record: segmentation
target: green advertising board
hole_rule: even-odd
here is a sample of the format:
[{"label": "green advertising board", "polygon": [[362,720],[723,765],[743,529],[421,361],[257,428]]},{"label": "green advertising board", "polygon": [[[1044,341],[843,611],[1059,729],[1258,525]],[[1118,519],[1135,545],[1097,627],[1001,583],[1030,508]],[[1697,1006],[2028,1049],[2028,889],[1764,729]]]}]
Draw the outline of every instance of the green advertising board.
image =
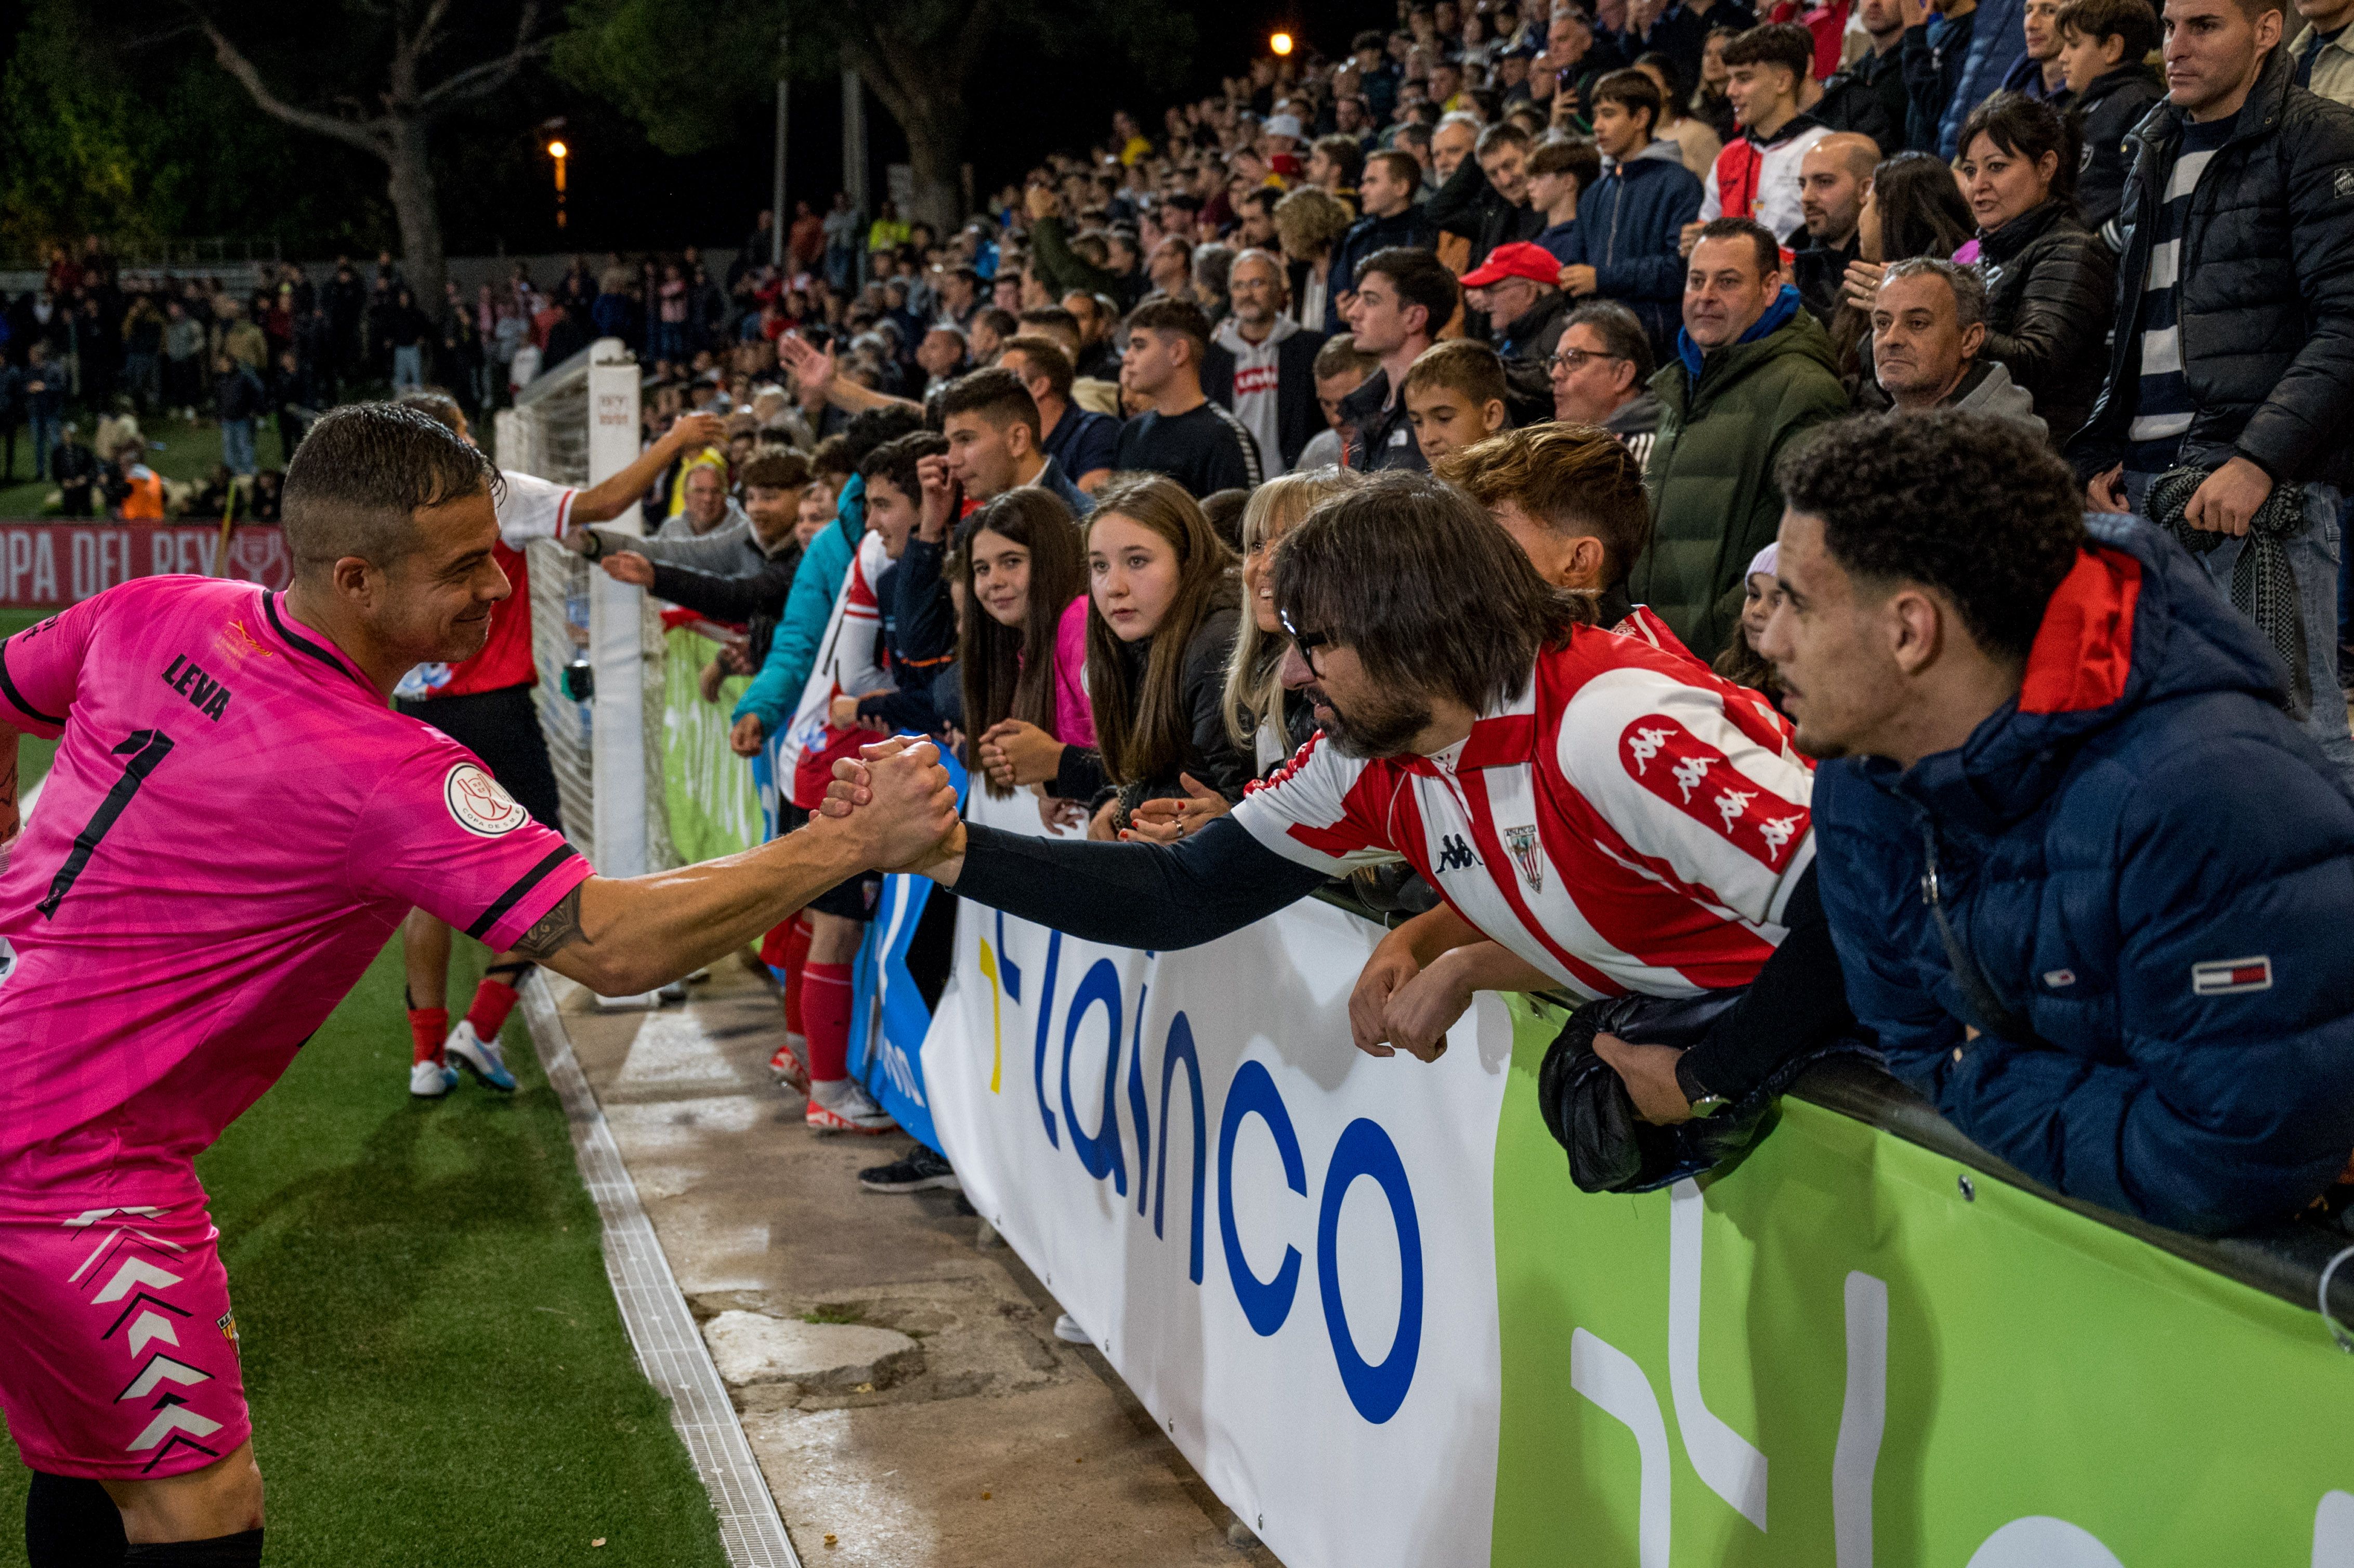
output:
[{"label": "green advertising board", "polygon": [[666,633],[663,724],[664,801],[672,845],[680,863],[689,864],[755,847],[763,841],[759,799],[749,764],[729,747],[730,715],[749,681],[733,676],[722,683],[717,703],[705,703],[697,687],[701,672],[718,649],[716,643],[694,632],[674,628]]},{"label": "green advertising board", "polygon": [[1893,1134],[1794,1097],[1751,1157],[1712,1181],[1631,1197],[1578,1192],[1537,1108],[1536,1070],[1560,1022],[1516,1001],[1514,1052],[1497,1149],[1494,1213],[1501,1339],[1502,1406],[1492,1562],[1600,1568],[1716,1564],[1949,1568],[2354,1567],[2354,1358],[2336,1348],[2322,1318]]}]

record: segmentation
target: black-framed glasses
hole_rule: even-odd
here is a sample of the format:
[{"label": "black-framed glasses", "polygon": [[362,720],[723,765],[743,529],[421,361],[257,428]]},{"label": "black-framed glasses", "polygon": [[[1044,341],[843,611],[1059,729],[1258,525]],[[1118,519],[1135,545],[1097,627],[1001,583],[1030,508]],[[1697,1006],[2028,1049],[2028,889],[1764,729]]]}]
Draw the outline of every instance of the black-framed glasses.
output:
[{"label": "black-framed glasses", "polygon": [[1331,645],[1332,639],[1328,632],[1303,632],[1297,626],[1288,611],[1278,610],[1279,624],[1299,651],[1313,677],[1320,681],[1321,675],[1313,656],[1313,648]]},{"label": "black-framed glasses", "polygon": [[1614,360],[1628,357],[1601,351],[1570,348],[1558,351],[1547,362],[1551,368],[1575,373],[1587,359]]}]

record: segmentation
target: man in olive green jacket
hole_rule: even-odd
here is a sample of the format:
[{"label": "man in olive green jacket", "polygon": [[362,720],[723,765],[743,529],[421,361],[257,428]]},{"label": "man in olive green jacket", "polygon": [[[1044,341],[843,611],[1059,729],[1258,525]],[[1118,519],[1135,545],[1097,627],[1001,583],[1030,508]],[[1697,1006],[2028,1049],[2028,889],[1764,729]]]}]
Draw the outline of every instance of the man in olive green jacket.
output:
[{"label": "man in olive green jacket", "polygon": [[1773,479],[1776,461],[1795,437],[1850,411],[1826,334],[1783,277],[1778,246],[1762,225],[1730,217],[1708,223],[1690,254],[1678,355],[1650,380],[1662,411],[1644,477],[1656,514],[1652,537],[1628,583],[1631,598],[1656,609],[1700,658],[1712,660],[1735,634],[1744,595],[1743,573],[1749,559],[1776,535],[1783,503]]}]

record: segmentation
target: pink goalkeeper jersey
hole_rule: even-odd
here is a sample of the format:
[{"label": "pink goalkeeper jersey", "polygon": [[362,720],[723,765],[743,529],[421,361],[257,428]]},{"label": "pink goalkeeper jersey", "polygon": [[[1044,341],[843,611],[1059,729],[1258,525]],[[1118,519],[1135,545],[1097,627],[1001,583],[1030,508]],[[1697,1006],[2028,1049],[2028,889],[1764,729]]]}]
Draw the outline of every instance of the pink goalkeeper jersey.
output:
[{"label": "pink goalkeeper jersey", "polygon": [[0,873],[0,1202],[81,1193],[109,1203],[178,1202],[197,1190],[188,1163],[270,1086],[374,959],[413,905],[501,950],[592,872],[559,835],[535,823],[462,747],[401,714],[325,639],[292,620],[282,596],[246,583],[159,576],[121,585],[0,643],[0,722],[60,742],[37,812]]}]

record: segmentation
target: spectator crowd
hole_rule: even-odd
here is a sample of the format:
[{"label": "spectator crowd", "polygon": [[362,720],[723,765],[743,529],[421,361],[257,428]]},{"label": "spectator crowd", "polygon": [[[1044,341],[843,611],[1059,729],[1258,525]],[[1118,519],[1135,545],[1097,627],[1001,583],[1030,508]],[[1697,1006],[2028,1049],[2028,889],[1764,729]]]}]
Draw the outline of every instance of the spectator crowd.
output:
[{"label": "spectator crowd", "polygon": [[[442,382],[473,411],[601,335],[624,338],[646,366],[650,442],[690,413],[722,415],[726,443],[684,455],[648,494],[658,529],[575,536],[606,571],[746,633],[706,673],[751,677],[731,716],[736,750],[775,775],[786,829],[825,804],[837,765],[889,733],[928,734],[971,768],[974,791],[1031,800],[1047,828],[1159,851],[1183,867],[1322,786],[1330,758],[1401,758],[1459,707],[1469,731],[1554,689],[1553,649],[1596,648],[1678,689],[1663,711],[1591,738],[1640,785],[1625,813],[1561,755],[1610,865],[1562,869],[1551,896],[1632,876],[1600,960],[1586,908],[1500,937],[1448,880],[1501,850],[1411,842],[1335,784],[1335,821],[1290,829],[1401,925],[1351,1004],[1360,1044],[1433,1054],[1475,991],[1553,984],[1617,1010],[1583,1036],[1635,1118],[1662,1128],[1756,1109],[1822,1049],[1868,1051],[1994,1152],[2061,1191],[2187,1230],[2226,1230],[2346,1200],[2354,1158],[2354,972],[2327,945],[2354,907],[2354,777],[2340,550],[2354,400],[2354,0],[1875,0],[1556,3],[1402,0],[1396,27],[1357,34],[1337,58],[1261,58],[1223,90],[1050,157],[949,233],[838,197],[767,214],[720,276],[691,250],[418,306],[389,270],[282,281],[250,302],[117,288],[104,269],[67,262],[10,317],[14,375],[79,355],[80,396],[178,407],[211,385],[223,422],[316,407],[355,381]],[[877,894],[872,879],[837,888],[769,938],[789,1029],[774,1065],[830,1130],[889,1127],[847,1071],[852,963]],[[1751,898],[1647,814],[1660,801],[1774,869]],[[1395,789],[1496,768],[1522,736],[1413,757]],[[1639,1005],[1740,997],[1676,1044],[1645,1044]],[[1455,606],[1420,644],[1384,651],[1383,625],[1430,613],[1383,564]],[[885,1191],[955,1182],[935,1150],[867,1173]],[[1461,672],[1501,646],[1535,652],[1487,688]],[[1695,796],[1716,766],[1756,787]],[[1318,578],[1341,559],[1377,584]],[[1575,1095],[1554,1129],[1577,1150]]]},{"label": "spectator crowd", "polygon": [[[2058,1189],[2167,1224],[2211,1232],[2344,1202],[2354,1168],[2354,976],[2315,944],[2354,897],[2354,743],[2348,735],[2339,543],[2354,405],[2354,108],[2342,3],[2226,0],[1847,3],[1754,15],[1740,0],[1630,0],[1602,11],[1410,1],[1337,58],[1264,58],[1223,90],[1045,161],[954,231],[800,206],[780,267],[746,266],[726,288],[721,354],[698,345],[705,291],[667,267],[641,343],[659,387],[650,418],[714,408],[732,422],[697,503],[675,476],[655,499],[726,531],[583,540],[614,575],[748,631],[734,741],[776,770],[789,828],[865,744],[920,732],[1064,833],[1161,848],[1164,881],[1071,863],[1053,908],[1097,938],[1172,947],[1256,916],[1331,872],[1402,917],[1351,1004],[1360,1045],[1434,1054],[1476,990],[1553,984],[1597,1000],[1546,1108],[1582,1181],[1623,1186],[1722,1159],[1798,1066],[1832,1049],[1869,1052],[1995,1152]],[[1611,865],[1561,871],[1587,895],[1637,863],[1755,945],[1715,978],[1649,957],[1698,927],[1620,928],[1581,967],[1600,916],[1582,907],[1517,948],[1454,881],[1497,852],[1349,814],[1469,767],[1469,753],[1331,788],[1339,819],[1303,819],[1334,758],[1396,758],[1553,680],[1547,660],[1480,696],[1458,664],[1600,633],[1628,660],[1706,694],[1723,734],[1640,717],[1589,743],[1634,774],[1680,745],[1665,799],[1739,842],[1752,799],[1788,804],[1754,830],[1782,880],[1753,908],[1677,836],[1582,776],[1560,712],[1565,784],[1617,838]],[[770,938],[790,1030],[775,1063],[823,1128],[888,1125],[845,1071],[850,966],[875,887],[842,887]],[[1686,1141],[1596,1162],[1594,1093]],[[888,1191],[955,1181],[937,1150],[867,1173]],[[960,892],[1023,909],[1020,877],[971,859]],[[2262,824],[2200,782],[2263,779]],[[1693,994],[1738,1003],[1690,1028],[1663,1016]],[[1694,788],[1718,763],[1748,777],[1703,811]],[[1463,508],[1519,546],[1501,577]],[[1345,697],[1334,648],[1380,692]],[[1253,860],[1225,818],[1277,852]]]}]

